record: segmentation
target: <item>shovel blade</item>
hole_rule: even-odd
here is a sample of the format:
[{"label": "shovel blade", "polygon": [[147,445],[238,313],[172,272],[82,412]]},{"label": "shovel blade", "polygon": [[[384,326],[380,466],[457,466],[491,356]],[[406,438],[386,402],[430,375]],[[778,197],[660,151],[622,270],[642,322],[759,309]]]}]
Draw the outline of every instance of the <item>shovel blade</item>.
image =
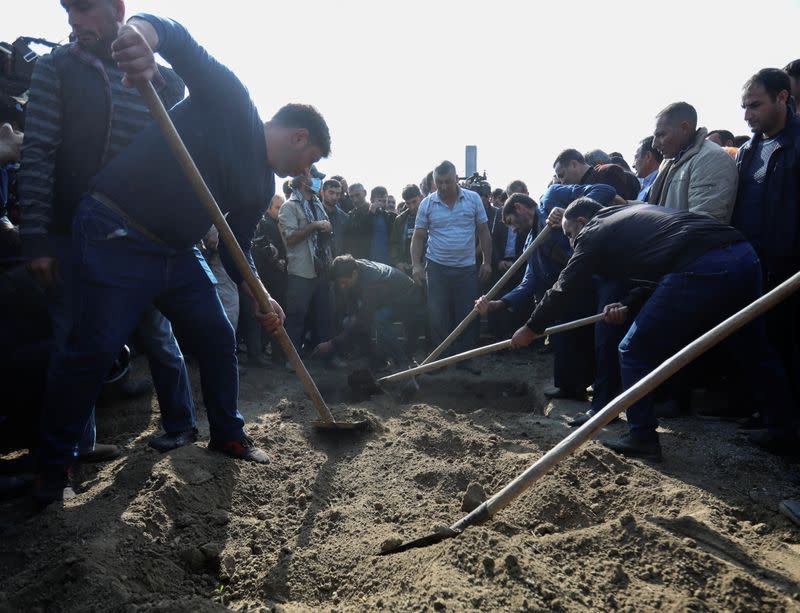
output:
[{"label": "shovel blade", "polygon": [[349,432],[361,432],[369,430],[371,426],[370,422],[367,420],[349,421],[328,421],[316,420],[311,422],[312,427],[320,431],[327,432],[334,432],[338,431]]},{"label": "shovel blade", "polygon": [[451,538],[458,536],[460,532],[445,528],[420,538],[380,551],[377,555],[382,556],[395,554],[417,548],[422,548],[430,546]]}]

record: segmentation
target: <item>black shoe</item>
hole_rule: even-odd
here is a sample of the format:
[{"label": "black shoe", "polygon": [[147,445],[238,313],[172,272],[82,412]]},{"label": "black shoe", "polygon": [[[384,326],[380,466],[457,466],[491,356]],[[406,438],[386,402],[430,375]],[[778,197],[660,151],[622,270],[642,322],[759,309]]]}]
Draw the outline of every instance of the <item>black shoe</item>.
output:
[{"label": "black shoe", "polygon": [[605,441],[600,441],[604,446],[627,457],[639,458],[656,462],[661,462],[663,458],[659,438],[656,432],[650,435],[637,435],[629,432],[617,439]]},{"label": "black shoe", "polygon": [[[589,409],[589,410],[576,416],[568,421],[567,424],[570,427],[578,427],[582,426],[586,423],[593,417],[598,413],[593,409]],[[614,423],[620,421],[620,417],[616,417],[608,424]]]},{"label": "black shoe", "polygon": [[78,462],[89,463],[99,463],[113,460],[121,456],[121,450],[117,445],[107,444],[96,444],[94,448],[90,451],[78,453]]},{"label": "black shoe", "polygon": [[553,399],[572,399],[581,401],[585,401],[587,398],[586,390],[572,390],[556,387],[552,387],[544,390],[543,393],[546,398]]},{"label": "black shoe", "polygon": [[136,398],[150,393],[153,389],[153,385],[150,380],[145,379],[133,380],[129,378],[119,384],[118,388],[120,395],[126,398]]},{"label": "black shoe", "polygon": [[0,475],[0,500],[9,500],[24,495],[29,492],[34,482],[34,474],[23,473],[22,474],[4,475]]},{"label": "black shoe", "polygon": [[233,458],[249,461],[261,464],[267,464],[271,461],[265,451],[259,448],[254,446],[252,441],[248,436],[238,440],[218,441],[211,439],[207,447],[213,451],[223,453]]},{"label": "black shoe", "polygon": [[791,435],[779,435],[767,430],[749,432],[748,438],[749,442],[755,446],[763,450],[776,455],[796,457],[800,456],[800,441],[797,436]]},{"label": "black shoe", "polygon": [[71,472],[68,468],[61,470],[50,470],[40,473],[36,478],[34,483],[33,498],[36,503],[43,507],[55,502],[60,502],[74,498],[76,494],[73,486]]},{"label": "black shoe", "polygon": [[482,371],[470,362],[467,361],[456,364],[455,368],[458,370],[464,371],[476,376],[480,376]]},{"label": "black shoe", "polygon": [[162,453],[176,449],[194,442],[197,440],[198,434],[197,428],[194,427],[181,431],[169,433],[169,432],[153,438],[148,441],[148,445],[153,448]]}]

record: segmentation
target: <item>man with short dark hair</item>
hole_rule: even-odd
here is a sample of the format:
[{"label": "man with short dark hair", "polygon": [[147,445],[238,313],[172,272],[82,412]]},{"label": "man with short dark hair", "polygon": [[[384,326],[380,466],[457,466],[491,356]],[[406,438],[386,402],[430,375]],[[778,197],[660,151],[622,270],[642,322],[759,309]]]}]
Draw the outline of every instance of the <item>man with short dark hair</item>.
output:
[{"label": "man with short dark hair", "polygon": [[800,58],[787,64],[783,70],[789,77],[790,81],[790,93],[794,101],[794,109],[796,114],[800,109]]},{"label": "man with short dark hair", "polygon": [[[437,189],[422,201],[418,210],[411,248],[414,281],[420,286],[427,276],[428,313],[433,341],[438,345],[472,309],[475,298],[479,294],[478,283],[489,278],[491,271],[492,248],[486,213],[480,197],[474,192],[460,188],[455,166],[446,160],[434,169],[434,178]],[[478,343],[478,328],[475,322],[453,345],[453,351],[470,349]],[[476,269],[476,229],[483,259],[478,272]],[[471,364],[462,362],[456,367],[476,374],[480,373]],[[427,264],[423,267],[423,252]],[[427,238],[427,252],[423,249]]]},{"label": "man with short dark hair", "polygon": [[619,166],[612,164],[604,164],[593,166],[587,163],[583,155],[575,149],[566,149],[557,156],[553,166],[556,177],[560,183],[568,185],[575,184],[579,185],[604,184],[614,187],[618,196],[626,200],[632,200],[636,199],[640,190],[639,180],[631,173],[626,172]]},{"label": "man with short dark hair", "polygon": [[508,196],[506,192],[501,188],[496,188],[492,193],[492,203],[494,207],[502,208]]},{"label": "man with short dark hair", "polygon": [[322,185],[322,203],[332,227],[333,242],[332,247],[332,255],[335,257],[344,253],[344,243],[348,222],[348,215],[340,208],[338,203],[341,201],[342,189],[341,183],[335,179],[327,179]]},{"label": "man with short dark hair", "polygon": [[354,206],[349,194],[347,181],[341,175],[334,175],[330,179],[338,181],[341,187],[341,195],[338,204],[339,208],[347,214],[348,214],[353,210]]},{"label": "man with short dark hair", "polygon": [[508,185],[506,189],[507,198],[516,193],[520,193],[525,195],[529,195],[529,192],[526,183],[521,180],[512,180]]},{"label": "man with short dark hair", "polygon": [[[538,304],[527,324],[516,332],[512,340],[513,348],[527,346],[549,326],[591,286],[594,274],[613,279],[637,279],[656,285],[650,297],[637,288],[623,302],[606,305],[606,322],[614,324],[626,323],[627,316],[622,306],[633,307],[645,301],[619,346],[623,387],[628,389],[676,352],[727,317],[757,299],[761,293],[761,271],[756,253],[738,231],[705,215],[642,204],[604,208],[598,202],[581,197],[564,210],[561,226],[575,251],[557,281]],[[766,413],[774,451],[798,453],[796,423],[786,374],[766,338],[762,319],[757,319],[731,337],[731,353],[748,376],[749,390],[758,402],[757,407]],[[611,449],[626,455],[661,461],[661,451],[651,393],[627,409],[629,433],[620,440],[603,442]]]},{"label": "man with short dark hair", "polygon": [[721,147],[734,147],[734,137],[733,133],[727,130],[715,130],[708,132],[706,139],[716,144]]},{"label": "man with short dark hair", "polygon": [[[421,288],[414,283],[408,276],[396,268],[377,262],[354,258],[349,254],[334,259],[331,269],[331,277],[337,291],[351,308],[356,320],[329,342],[320,344],[315,350],[315,354],[328,355],[336,349],[341,350],[355,334],[368,337],[372,326],[376,327],[377,358],[384,363],[387,358],[391,358],[396,369],[405,370],[411,366],[418,339],[423,328],[424,314]],[[401,342],[393,328],[395,321],[403,322],[406,343]]]},{"label": "man with short dark hair", "polygon": [[359,182],[350,186],[350,195],[355,207],[349,215],[348,225],[345,242],[345,252],[349,253],[358,259],[367,259],[389,264],[390,260],[390,232],[395,218],[395,214],[387,210],[388,191],[382,186],[376,186],[371,190],[369,203],[366,199],[366,190]]},{"label": "man with short dark hair", "polygon": [[653,146],[665,157],[648,196],[648,202],[671,209],[689,211],[707,215],[725,224],[730,222],[736,193],[737,177],[735,164],[727,153],[706,140],[707,129],[697,127],[697,113],[693,106],[685,102],[678,102],[665,107],[656,117]]},{"label": "man with short dark hair", "polygon": [[[752,139],[740,149],[737,161],[739,176],[739,185],[732,223],[751,242],[760,258],[766,289],[772,289],[800,270],[800,121],[790,104],[790,81],[785,73],[776,69],[763,69],[751,78],[743,88],[742,101],[745,117],[753,132]],[[796,294],[765,314],[767,330],[793,385],[795,405],[800,401],[800,299]]]},{"label": "man with short dark hair", "polygon": [[[39,460],[38,501],[47,503],[67,495],[74,452],[100,386],[118,352],[147,308],[154,304],[181,329],[198,360],[211,433],[209,449],[240,459],[266,464],[269,457],[246,436],[238,406],[238,379],[235,335],[216,294],[211,274],[195,247],[212,223],[158,127],[152,123],[94,177],[92,191],[82,198],[73,225],[78,254],[72,263],[76,268],[77,294],[83,297],[65,353],[53,359],[48,384]],[[156,72],[153,49],[163,56],[185,81],[191,95],[169,112],[172,120],[248,259],[252,235],[275,189],[275,177],[308,173],[310,165],[330,152],[330,136],[324,119],[312,106],[286,105],[264,124],[244,85],[225,67],[211,57],[178,22],[149,15],[138,15],[122,28],[112,46],[114,59],[125,73],[124,84],[149,82]],[[263,327],[273,334],[283,323],[281,306],[273,301],[273,314],[256,309]],[[229,276],[239,285],[245,282],[224,244],[221,255]]]},{"label": "man with short dark hair", "polygon": [[[124,23],[125,5],[121,0],[64,0],[61,4],[66,13],[75,41],[38,58],[33,72],[27,108],[27,125],[19,176],[22,248],[29,272],[47,292],[54,342],[54,353],[64,354],[76,317],[76,296],[72,262],[79,248],[72,235],[75,213],[94,176],[129,144],[153,120],[138,90],[125,86],[124,75],[112,58],[112,45]],[[165,434],[153,438],[147,443],[162,452],[196,440],[196,418],[187,368],[169,322],[152,305],[138,322],[134,336],[139,349],[146,354],[158,399]],[[96,444],[95,411],[90,412],[77,451],[82,460],[101,461],[116,458],[121,452],[116,445]],[[184,97],[184,84],[174,71],[159,66],[154,83],[165,106],[172,107]],[[145,381],[136,386],[127,385],[122,389],[132,395],[152,388]],[[129,341],[126,337],[116,351]]]},{"label": "man with short dark hair", "polygon": [[640,142],[634,155],[633,164],[636,171],[636,176],[640,179],[641,185],[641,189],[637,196],[637,200],[646,202],[650,189],[658,173],[658,170],[663,158],[660,152],[653,148],[653,136],[648,136]]},{"label": "man with short dark hair", "polygon": [[423,197],[418,186],[410,184],[403,189],[402,197],[408,208],[398,215],[393,224],[391,236],[391,260],[393,266],[410,276],[412,272],[412,268],[410,246],[414,231],[417,212]]}]

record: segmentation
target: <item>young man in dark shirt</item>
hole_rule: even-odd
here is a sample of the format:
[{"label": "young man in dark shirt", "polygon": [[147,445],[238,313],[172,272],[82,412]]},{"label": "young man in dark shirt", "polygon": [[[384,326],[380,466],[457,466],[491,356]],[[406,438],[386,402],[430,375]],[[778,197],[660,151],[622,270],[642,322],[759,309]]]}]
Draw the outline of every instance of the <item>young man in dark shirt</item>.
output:
[{"label": "young man in dark shirt", "polygon": [[[75,448],[103,378],[146,306],[154,303],[171,320],[197,355],[211,431],[210,449],[238,458],[266,464],[267,454],[254,446],[244,433],[244,421],[238,410],[238,381],[234,333],[215,292],[213,276],[194,246],[213,224],[155,124],[149,126],[96,175],[90,192],[82,199],[75,216],[76,267],[81,303],[67,350],[51,364],[38,469],[40,474],[35,496],[43,504],[72,495],[69,476]],[[324,120],[314,108],[297,104],[284,107],[268,122],[263,123],[245,87],[233,73],[210,56],[179,23],[148,15],[139,15],[121,28],[111,56],[125,73],[125,85],[148,80],[155,74],[154,50],[160,53],[184,80],[191,94],[169,113],[249,260],[252,234],[275,190],[274,177],[308,173],[310,165],[330,153],[330,136]],[[264,328],[273,333],[283,322],[282,308],[273,300],[274,314],[257,313]],[[224,246],[220,252],[228,274],[238,285],[244,282]]]},{"label": "young man in dark shirt", "polygon": [[[628,389],[681,348],[761,295],[761,268],[755,252],[738,231],[707,216],[687,212],[671,211],[650,204],[603,208],[598,202],[581,197],[563,211],[562,227],[575,251],[553,287],[544,296],[525,325],[514,334],[512,347],[526,347],[579,298],[595,274],[611,279],[638,279],[656,286],[651,296],[636,288],[623,302],[605,306],[607,323],[623,324],[626,319],[623,305],[632,307],[646,300],[619,346],[619,351],[623,388]],[[751,437],[752,442],[771,451],[789,452],[798,448],[787,377],[766,337],[762,318],[748,325],[731,338],[731,353],[749,377],[750,391],[767,417],[768,434]],[[620,440],[604,442],[611,449],[627,455],[661,461],[661,450],[652,398],[649,394],[626,410],[630,432]],[[551,214],[550,222],[554,224],[561,213]]]}]

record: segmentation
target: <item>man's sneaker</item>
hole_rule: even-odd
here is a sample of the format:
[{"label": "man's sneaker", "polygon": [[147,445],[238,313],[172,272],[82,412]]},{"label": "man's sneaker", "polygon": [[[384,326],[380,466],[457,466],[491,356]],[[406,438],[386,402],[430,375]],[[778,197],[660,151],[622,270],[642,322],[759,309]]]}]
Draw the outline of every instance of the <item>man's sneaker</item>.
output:
[{"label": "man's sneaker", "polygon": [[632,458],[639,458],[656,462],[662,462],[662,453],[659,438],[657,433],[647,435],[635,434],[631,432],[625,434],[618,439],[601,441],[602,444],[613,451]]},{"label": "man's sneaker", "polygon": [[[589,421],[593,417],[598,413],[594,409],[590,409],[584,413],[582,413],[571,419],[566,423],[570,427],[579,427],[583,425]],[[614,423],[620,421],[620,417],[616,417],[608,424]]]},{"label": "man's sneaker", "polygon": [[196,441],[198,436],[198,432],[197,428],[193,427],[185,430],[171,433],[169,432],[153,438],[148,441],[149,446],[163,453],[187,445]]},{"label": "man's sneaker", "polygon": [[252,440],[248,437],[244,437],[238,440],[219,441],[211,439],[208,445],[210,450],[226,454],[230,457],[262,464],[267,464],[271,461],[265,451],[259,448],[254,446]]},{"label": "man's sneaker", "polygon": [[104,444],[96,444],[94,448],[90,451],[80,452],[78,456],[78,461],[85,463],[99,463],[113,460],[121,456],[121,450],[118,445]]},{"label": "man's sneaker", "polygon": [[76,494],[73,486],[71,473],[71,469],[53,470],[51,469],[38,474],[35,479],[33,493],[33,498],[36,503],[43,507],[55,502],[60,502],[74,498]]},{"label": "man's sneaker", "polygon": [[749,442],[755,446],[763,450],[776,455],[797,457],[800,456],[800,441],[797,436],[791,435],[781,435],[765,430],[749,432],[748,437]]}]

